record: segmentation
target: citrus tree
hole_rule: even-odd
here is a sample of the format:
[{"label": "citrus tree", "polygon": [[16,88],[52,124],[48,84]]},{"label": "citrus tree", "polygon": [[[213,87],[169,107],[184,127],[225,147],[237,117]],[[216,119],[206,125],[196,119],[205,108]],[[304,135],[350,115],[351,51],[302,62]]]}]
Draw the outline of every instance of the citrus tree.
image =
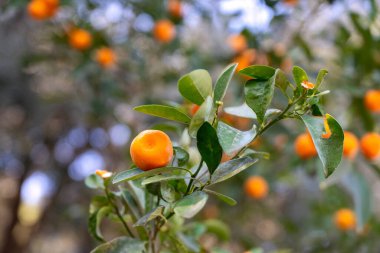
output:
[{"label": "citrus tree", "polygon": [[[185,220],[194,217],[205,205],[210,195],[229,205],[235,205],[236,201],[230,197],[213,190],[214,185],[222,183],[248,168],[254,169],[256,163],[260,161],[263,154],[252,149],[249,144],[262,135],[272,126],[281,120],[288,119],[301,120],[309,131],[304,138],[313,142],[317,153],[323,165],[323,175],[328,178],[341,162],[344,134],[339,124],[330,114],[324,114],[319,104],[319,98],[329,92],[319,90],[327,71],[321,69],[315,81],[311,81],[305,71],[296,65],[293,69],[293,84],[280,69],[259,65],[253,65],[239,71],[247,80],[244,87],[244,104],[238,107],[223,109],[234,115],[245,115],[256,120],[249,131],[241,131],[221,121],[219,112],[223,107],[223,100],[237,64],[231,64],[225,68],[213,86],[211,77],[207,71],[201,69],[195,70],[181,77],[178,82],[178,89],[183,98],[194,105],[190,114],[181,106],[152,104],[137,106],[135,111],[182,123],[185,127],[178,141],[172,141],[168,135],[162,131],[169,126],[160,125],[153,129],[142,131],[134,139],[130,147],[130,152],[133,163],[129,169],[116,173],[109,171],[98,171],[86,179],[87,186],[101,190],[103,194],[94,197],[90,205],[89,230],[93,237],[101,242],[105,241],[101,232],[102,219],[107,218],[122,225],[122,236],[100,245],[92,252],[201,252],[202,248],[197,242],[197,238],[206,231]],[[246,187],[250,194],[258,198],[266,195],[267,187],[263,179],[256,177],[251,179]],[[282,108],[270,108],[275,89],[280,91],[287,100],[287,104]],[[193,143],[200,155],[189,154]],[[223,153],[229,157],[222,162]],[[222,228],[214,224],[217,231]]]}]

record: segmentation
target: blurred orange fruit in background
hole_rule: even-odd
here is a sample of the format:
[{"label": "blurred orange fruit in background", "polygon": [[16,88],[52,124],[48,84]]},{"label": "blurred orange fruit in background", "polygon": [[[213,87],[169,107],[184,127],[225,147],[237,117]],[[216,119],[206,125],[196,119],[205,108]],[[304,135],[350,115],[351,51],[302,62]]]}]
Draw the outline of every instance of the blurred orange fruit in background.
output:
[{"label": "blurred orange fruit in background", "polygon": [[360,143],[362,152],[365,157],[370,160],[373,160],[379,157],[380,155],[380,135],[377,133],[371,132],[373,133],[368,133],[364,135],[361,139]]},{"label": "blurred orange fruit in background", "polygon": [[344,136],[343,151],[343,155],[348,158],[353,159],[356,155],[358,151],[359,147],[359,141],[357,137],[352,133],[348,131],[344,131]]},{"label": "blurred orange fruit in background", "polygon": [[351,209],[343,208],[337,211],[334,216],[334,222],[336,227],[341,230],[345,231],[354,229],[356,225],[356,218],[355,214]]},{"label": "blurred orange fruit in background", "polygon": [[317,155],[317,150],[316,150],[312,139],[309,133],[303,133],[296,138],[294,145],[295,151],[298,156],[303,159],[308,159]]},{"label": "blurred orange fruit in background", "polygon": [[86,30],[77,28],[69,32],[69,43],[74,49],[81,50],[85,50],[92,46],[92,35],[87,31]]},{"label": "blurred orange fruit in background", "polygon": [[266,197],[268,193],[269,188],[267,182],[263,177],[259,176],[251,176],[246,180],[245,185],[244,184],[246,194],[250,197],[256,199],[262,199]]},{"label": "blurred orange fruit in background", "polygon": [[109,67],[115,64],[116,60],[116,55],[112,49],[107,47],[105,47],[98,49],[96,52],[96,61],[103,67]]},{"label": "blurred orange fruit in background", "polygon": [[365,95],[364,98],[364,102],[367,109],[372,112],[376,113],[380,113],[380,90],[368,90]]},{"label": "blurred orange fruit in background", "polygon": [[156,40],[164,43],[168,43],[172,41],[175,37],[176,33],[175,27],[171,21],[167,20],[160,20],[156,22],[156,23],[153,30],[153,35]]}]

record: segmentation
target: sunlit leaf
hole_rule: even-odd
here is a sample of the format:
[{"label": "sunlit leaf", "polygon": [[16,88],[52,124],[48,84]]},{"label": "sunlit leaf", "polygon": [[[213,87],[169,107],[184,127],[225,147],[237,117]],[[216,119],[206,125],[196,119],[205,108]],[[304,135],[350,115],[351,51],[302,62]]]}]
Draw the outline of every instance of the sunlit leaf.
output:
[{"label": "sunlit leaf", "polygon": [[231,64],[224,69],[222,73],[217,80],[215,85],[214,92],[214,102],[218,101],[222,101],[225,95],[230,81],[234,73],[237,66],[236,62],[235,64]]},{"label": "sunlit leaf", "polygon": [[123,171],[118,173],[113,177],[112,182],[114,184],[124,181],[135,180],[137,179],[146,177],[151,176],[162,173],[169,172],[184,170],[183,168],[175,167],[161,167],[163,168],[158,168],[147,171],[144,171],[138,168],[131,169]]},{"label": "sunlit leaf", "polygon": [[256,79],[262,79],[266,80],[271,78],[275,73],[276,70],[273,68],[268,66],[262,65],[253,65],[239,71],[239,73]]},{"label": "sunlit leaf", "polygon": [[229,205],[233,206],[236,205],[237,202],[233,199],[232,198],[218,192],[213,191],[208,189],[204,189],[205,192],[216,196],[217,198],[226,203]]},{"label": "sunlit leaf", "polygon": [[316,81],[315,87],[317,90],[322,83],[325,77],[328,73],[328,71],[324,69],[321,69],[318,74]]},{"label": "sunlit leaf", "polygon": [[138,111],[139,112],[166,119],[175,121],[186,124],[190,122],[191,118],[187,115],[175,107],[164,105],[156,105],[152,104],[150,105],[143,105],[135,107],[134,110]]},{"label": "sunlit leaf", "polygon": [[252,129],[248,131],[241,131],[226,124],[222,122],[219,122],[217,128],[217,134],[219,141],[219,142],[222,147],[224,152],[228,155],[230,155],[239,150],[248,144],[253,140],[256,135],[256,126],[254,125]]},{"label": "sunlit leaf", "polygon": [[205,192],[198,191],[191,194],[176,202],[176,203],[174,207],[174,212],[178,215],[184,218],[191,218],[197,214],[204,206],[207,202],[208,196]]},{"label": "sunlit leaf", "polygon": [[207,97],[212,95],[212,80],[210,74],[206,70],[200,69],[199,70],[195,70],[186,75],[182,76],[178,82],[178,88],[181,95],[188,100],[194,104],[201,105]]},{"label": "sunlit leaf", "polygon": [[248,168],[258,161],[258,159],[254,159],[249,157],[241,157],[243,158],[234,159],[221,164],[218,167],[213,174],[211,178],[211,184],[215,184],[226,180],[234,176],[244,170]]},{"label": "sunlit leaf", "polygon": [[194,115],[191,120],[188,131],[190,136],[194,138],[196,137],[198,129],[201,127],[204,122],[208,121],[212,113],[213,103],[212,104],[212,99],[211,97],[207,97],[203,104],[202,104],[198,110]]}]

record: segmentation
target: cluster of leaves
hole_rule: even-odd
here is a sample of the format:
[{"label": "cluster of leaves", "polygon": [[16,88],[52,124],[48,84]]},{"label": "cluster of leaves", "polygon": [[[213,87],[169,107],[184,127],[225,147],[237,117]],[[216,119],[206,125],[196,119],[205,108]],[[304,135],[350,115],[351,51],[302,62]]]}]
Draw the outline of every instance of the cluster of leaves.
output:
[{"label": "cluster of leaves", "polygon": [[[195,70],[181,77],[178,83],[178,91],[186,99],[200,108],[191,118],[182,107],[169,105],[144,105],[136,107],[136,111],[182,123],[187,126],[181,137],[188,141],[180,141],[183,145],[174,147],[174,157],[171,166],[144,171],[132,165],[130,169],[121,172],[110,178],[103,179],[93,174],[87,181],[87,185],[105,189],[105,196],[98,196],[92,201],[89,220],[90,230],[96,239],[103,240],[99,227],[102,218],[106,216],[118,218],[124,226],[129,236],[114,240],[98,247],[92,252],[122,252],[115,249],[133,247],[136,252],[143,252],[146,247],[153,252],[159,247],[162,252],[199,252],[202,248],[196,241],[203,232],[207,231],[207,227],[204,223],[202,229],[192,223],[182,226],[184,220],[194,217],[205,205],[210,194],[230,205],[237,204],[234,199],[212,190],[213,185],[220,183],[253,166],[258,160],[256,151],[249,148],[249,144],[273,125],[282,119],[291,118],[302,119],[310,133],[324,167],[325,177],[329,176],[339,164],[342,156],[343,132],[337,121],[330,115],[325,115],[319,104],[319,98],[329,92],[320,92],[319,88],[327,71],[321,70],[314,85],[305,87],[305,83],[310,81],[305,71],[296,65],[293,69],[294,86],[280,69],[256,65],[244,69],[239,72],[249,78],[244,87],[245,102],[242,106],[225,108],[226,113],[253,119],[257,122],[249,131],[242,131],[220,121],[218,112],[237,65],[231,64],[225,68],[213,87],[211,75],[205,70]],[[274,92],[277,87],[288,100],[287,106],[282,109],[270,108]],[[194,164],[188,152],[192,137],[195,141],[201,158]],[[212,225],[219,234],[226,230],[222,223],[215,221]],[[228,161],[221,163],[223,152],[233,157]],[[118,185],[118,191],[111,191],[111,183]],[[329,136],[325,137],[326,132],[330,132]],[[132,229],[128,224],[134,224]],[[108,251],[110,247],[115,251]]]}]

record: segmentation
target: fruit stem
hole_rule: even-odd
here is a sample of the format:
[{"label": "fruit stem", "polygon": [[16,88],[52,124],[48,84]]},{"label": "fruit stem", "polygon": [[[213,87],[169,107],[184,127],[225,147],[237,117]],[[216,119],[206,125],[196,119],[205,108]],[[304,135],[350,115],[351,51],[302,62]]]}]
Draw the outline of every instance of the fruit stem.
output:
[{"label": "fruit stem", "polygon": [[128,234],[132,237],[134,237],[133,233],[132,232],[125,221],[120,212],[117,206],[113,201],[110,195],[109,189],[107,184],[105,183],[104,182],[105,190],[106,197],[109,203],[114,209],[116,214],[122,223],[126,230]]},{"label": "fruit stem", "polygon": [[[201,168],[203,164],[203,159],[201,159],[201,160],[198,167],[196,171],[193,175],[194,178],[196,178],[198,174],[199,173]],[[193,183],[194,179],[191,179],[189,182],[185,195],[185,196],[189,194],[191,187]]]}]

